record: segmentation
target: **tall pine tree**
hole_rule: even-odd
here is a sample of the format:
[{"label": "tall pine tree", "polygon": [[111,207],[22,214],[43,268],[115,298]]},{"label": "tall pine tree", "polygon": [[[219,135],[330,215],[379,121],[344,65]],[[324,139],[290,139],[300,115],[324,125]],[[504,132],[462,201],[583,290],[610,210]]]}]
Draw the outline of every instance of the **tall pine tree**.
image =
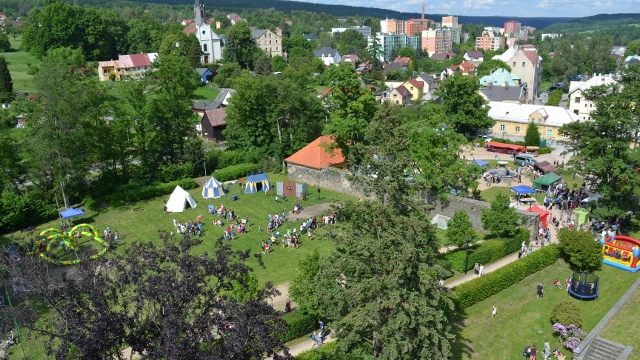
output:
[{"label": "tall pine tree", "polygon": [[13,85],[12,78],[8,68],[6,59],[0,55],[0,103],[5,103],[9,102],[14,98]]},{"label": "tall pine tree", "polygon": [[538,127],[534,122],[530,122],[526,130],[525,137],[525,145],[528,146],[539,146],[540,142],[540,133]]}]

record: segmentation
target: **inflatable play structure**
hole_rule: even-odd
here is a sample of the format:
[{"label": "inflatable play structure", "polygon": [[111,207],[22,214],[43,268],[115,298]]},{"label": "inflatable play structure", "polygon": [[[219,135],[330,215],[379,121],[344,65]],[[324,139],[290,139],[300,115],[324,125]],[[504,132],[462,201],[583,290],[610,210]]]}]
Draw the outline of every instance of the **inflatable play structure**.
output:
[{"label": "inflatable play structure", "polygon": [[630,271],[635,273],[639,270],[638,265],[638,260],[640,253],[640,241],[630,237],[621,235],[607,236],[606,239],[600,239],[600,241],[603,246],[603,263],[622,269]]},{"label": "inflatable play structure", "polygon": [[101,244],[103,249],[99,252],[87,258],[93,260],[98,258],[106,253],[109,246],[107,242],[100,237],[94,226],[85,223],[77,225],[67,232],[63,232],[56,228],[49,228],[42,231],[39,235],[39,243],[35,246],[47,245],[43,252],[40,252],[40,258],[53,264],[58,265],[74,265],[83,261],[83,259],[68,260],[62,261],[52,258],[49,254],[57,245],[70,250],[75,250],[78,245],[78,241],[81,235],[87,237]]},{"label": "inflatable play structure", "polygon": [[593,274],[586,272],[582,273],[574,273],[571,280],[571,284],[569,288],[569,293],[575,297],[583,300],[590,299],[596,299],[599,294],[599,277]]}]

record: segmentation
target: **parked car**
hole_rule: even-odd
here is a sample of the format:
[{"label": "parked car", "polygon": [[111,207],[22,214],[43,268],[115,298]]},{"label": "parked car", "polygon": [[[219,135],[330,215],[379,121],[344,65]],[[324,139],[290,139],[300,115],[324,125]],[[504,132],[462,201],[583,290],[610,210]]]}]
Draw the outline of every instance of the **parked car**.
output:
[{"label": "parked car", "polygon": [[514,163],[517,165],[522,166],[529,165],[533,165],[537,163],[537,161],[534,156],[535,155],[529,154],[518,154],[514,159]]}]

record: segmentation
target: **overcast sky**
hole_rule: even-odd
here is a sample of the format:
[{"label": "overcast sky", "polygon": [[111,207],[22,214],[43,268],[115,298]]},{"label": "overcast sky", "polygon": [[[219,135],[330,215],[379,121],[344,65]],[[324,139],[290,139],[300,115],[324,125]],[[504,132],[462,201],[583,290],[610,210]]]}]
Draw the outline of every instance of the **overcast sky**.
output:
[{"label": "overcast sky", "polygon": [[477,16],[488,16],[492,15],[522,17],[582,17],[605,13],[640,13],[640,0],[579,0],[448,0],[431,0],[427,1],[417,0],[392,1],[386,0],[353,0],[349,1],[339,0],[297,0],[302,1],[325,4],[334,4],[382,8],[406,12],[421,12],[422,3],[425,2],[425,13],[430,14],[443,14]]}]

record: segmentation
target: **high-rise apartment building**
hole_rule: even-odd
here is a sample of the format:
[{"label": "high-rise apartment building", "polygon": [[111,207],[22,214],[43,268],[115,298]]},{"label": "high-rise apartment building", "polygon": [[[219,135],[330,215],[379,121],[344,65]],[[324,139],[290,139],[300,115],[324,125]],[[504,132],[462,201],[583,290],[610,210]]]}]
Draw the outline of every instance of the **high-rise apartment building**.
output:
[{"label": "high-rise apartment building", "polygon": [[511,20],[504,23],[504,35],[510,37],[516,37],[520,36],[521,30],[521,23],[514,20]]},{"label": "high-rise apartment building", "polygon": [[424,51],[428,52],[429,56],[438,53],[450,52],[452,49],[452,29],[448,28],[437,28],[439,29],[423,30],[422,33],[422,42],[421,46]]},{"label": "high-rise apartment building", "polygon": [[504,47],[505,42],[505,38],[501,36],[495,36],[493,32],[488,30],[484,30],[481,37],[476,37],[476,50],[496,50]]},{"label": "high-rise apartment building", "polygon": [[[383,62],[387,62],[393,60],[392,56],[391,56],[394,49],[399,49],[403,47],[409,47],[415,50],[420,46],[420,36],[409,36],[405,34],[390,34],[378,33],[374,36],[378,39],[379,49],[376,55]],[[373,35],[368,38],[368,46],[371,46],[373,42]]]}]

